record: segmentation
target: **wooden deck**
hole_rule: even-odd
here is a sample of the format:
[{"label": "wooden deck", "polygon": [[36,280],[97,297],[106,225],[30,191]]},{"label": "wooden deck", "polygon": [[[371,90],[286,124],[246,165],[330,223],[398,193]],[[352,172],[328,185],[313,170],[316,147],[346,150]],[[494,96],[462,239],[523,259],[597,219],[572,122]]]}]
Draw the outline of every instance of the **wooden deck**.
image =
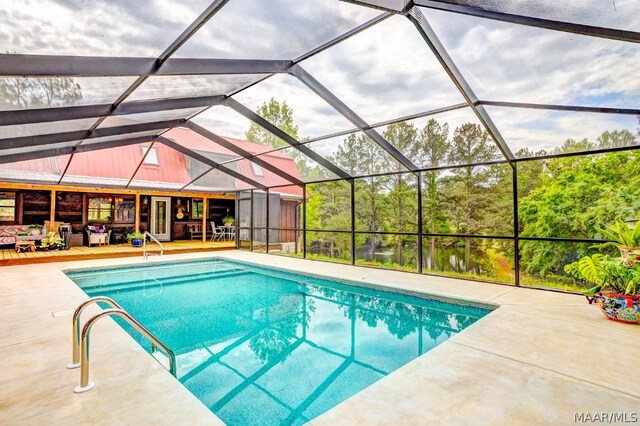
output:
[{"label": "wooden deck", "polygon": [[[128,244],[94,247],[72,247],[68,250],[50,251],[41,251],[20,253],[16,253],[14,248],[4,249],[0,250],[0,266],[54,262],[81,260],[115,257],[127,257],[142,256],[143,253],[142,248],[136,248]],[[211,251],[227,249],[235,247],[235,241],[220,241],[203,243],[202,241],[174,241],[163,243],[165,254],[185,253],[194,252]],[[149,244],[149,252],[159,252],[159,247],[155,244]]]}]

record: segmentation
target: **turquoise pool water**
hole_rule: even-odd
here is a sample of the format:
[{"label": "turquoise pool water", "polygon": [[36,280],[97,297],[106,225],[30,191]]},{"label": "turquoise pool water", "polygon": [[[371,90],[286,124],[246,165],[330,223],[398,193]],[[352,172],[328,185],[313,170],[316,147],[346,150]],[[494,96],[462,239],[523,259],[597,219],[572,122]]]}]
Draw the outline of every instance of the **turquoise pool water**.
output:
[{"label": "turquoise pool water", "polygon": [[[196,396],[228,425],[301,424],[312,419],[459,332],[488,313],[487,309],[448,303],[347,285],[253,265],[222,260],[209,260],[66,272],[89,296],[103,295],[111,297],[174,350],[177,360],[177,378]],[[118,319],[119,324],[149,351],[151,345],[125,323]]]}]

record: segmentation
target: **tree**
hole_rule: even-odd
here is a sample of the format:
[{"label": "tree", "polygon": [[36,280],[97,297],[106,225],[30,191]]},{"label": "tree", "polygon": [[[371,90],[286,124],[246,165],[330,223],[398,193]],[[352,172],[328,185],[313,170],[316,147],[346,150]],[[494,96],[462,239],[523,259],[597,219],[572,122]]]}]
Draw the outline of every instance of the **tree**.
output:
[{"label": "tree", "polygon": [[72,105],[82,98],[82,93],[80,85],[71,78],[67,77],[49,77],[45,78],[8,78],[0,80],[0,109],[20,109],[66,105]]},{"label": "tree", "polygon": [[[635,151],[610,152],[603,155],[579,156],[544,161],[544,169],[537,188],[532,189],[528,195],[520,200],[520,209],[519,214],[523,229],[522,236],[580,238],[584,239],[601,238],[598,230],[617,219],[622,219],[636,216],[640,208],[640,155]],[[527,273],[545,275],[561,273],[564,265],[587,253],[588,245],[574,245],[532,241],[522,241],[522,264]]]},{"label": "tree", "polygon": [[[264,102],[255,112],[269,122],[292,137],[298,139],[298,126],[294,125],[293,114],[293,110],[287,104],[285,100],[281,103],[272,97],[268,102]],[[252,122],[249,129],[245,132],[245,137],[250,141],[271,146],[275,148],[289,146],[286,142],[274,135],[255,123]]]},{"label": "tree", "polygon": [[[386,154],[381,147],[364,134],[357,135],[352,134],[337,148],[335,162],[350,174],[369,175],[383,173],[386,165]],[[356,201],[355,199],[356,215],[360,222],[366,226],[371,232],[379,231],[379,214],[382,207],[382,195],[385,191],[385,185],[388,180],[387,176],[376,176],[357,179],[355,183]],[[372,233],[370,248],[371,260],[375,259],[376,239]]]},{"label": "tree", "polygon": [[[402,232],[417,231],[417,189],[416,180],[413,174],[400,174],[406,170],[396,159],[386,155],[387,163],[386,171],[398,173],[389,177],[388,206],[391,214],[390,218],[397,227],[395,230]],[[417,130],[413,124],[403,122],[387,125],[383,136],[402,153],[408,153],[415,152],[417,143]],[[406,237],[400,235],[392,236],[396,249],[396,262],[400,265],[404,265],[403,246],[406,241]]]},{"label": "tree", "polygon": [[[411,153],[411,158],[415,159],[417,163],[426,168],[433,168],[441,166],[447,159],[451,145],[448,140],[449,134],[449,127],[447,123],[441,125],[438,121],[432,118],[427,123],[421,131],[414,149]],[[439,205],[438,192],[438,178],[442,171],[440,170],[432,170],[423,173],[426,196],[423,202],[423,227],[431,233],[442,231],[438,225],[444,218]],[[435,268],[436,262],[435,256],[436,246],[436,237],[431,236],[430,261],[431,268]]]},{"label": "tree", "polygon": [[[490,174],[486,168],[480,167],[466,167],[464,168],[452,169],[452,199],[458,208],[456,213],[459,218],[456,232],[470,234],[477,233],[483,224],[476,220],[478,211],[491,202],[490,191],[483,190],[488,187]],[[466,123],[457,128],[454,133],[448,159],[450,164],[465,164],[487,162],[495,159],[498,155],[497,147],[480,125],[471,123]],[[465,256],[467,269],[470,269],[471,249],[471,238],[467,237],[465,245]]]}]

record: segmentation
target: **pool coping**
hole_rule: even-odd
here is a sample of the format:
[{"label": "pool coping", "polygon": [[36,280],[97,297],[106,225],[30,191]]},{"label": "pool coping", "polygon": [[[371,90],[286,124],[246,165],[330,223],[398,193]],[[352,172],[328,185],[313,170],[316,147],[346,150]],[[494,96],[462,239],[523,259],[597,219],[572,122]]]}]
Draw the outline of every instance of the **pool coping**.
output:
[{"label": "pool coping", "polygon": [[[43,419],[86,421],[93,419],[133,422],[141,419],[159,424],[185,422],[220,424],[220,420],[150,357],[116,323],[99,325],[115,344],[109,345],[100,336],[92,339],[95,353],[92,368],[97,388],[84,396],[71,393],[78,374],[63,368],[69,354],[69,318],[51,320],[51,312],[72,309],[87,296],[61,271],[77,269],[202,259],[217,257],[283,270],[370,288],[465,302],[469,301],[498,307],[473,325],[310,422],[316,424],[422,423],[431,421],[459,423],[466,419],[488,424],[502,418],[511,421],[572,423],[575,411],[637,411],[640,406],[640,372],[634,367],[631,354],[640,351],[640,327],[620,325],[607,320],[579,296],[427,275],[412,274],[240,251],[170,255],[145,261],[131,258],[103,259],[43,264],[36,267],[22,266],[1,267],[0,273],[8,278],[1,281],[0,315],[10,331],[0,342],[0,353],[7,361],[27,359],[0,378],[0,414],[27,423]],[[593,366],[607,363],[620,366],[627,373],[622,377],[594,373]],[[612,351],[603,333],[630,343],[628,351]],[[516,391],[525,400],[531,395],[537,395],[536,403],[522,404],[513,397]],[[36,316],[24,323],[23,308],[29,308]],[[167,395],[180,399],[180,405],[168,404]],[[123,364],[104,364],[112,356]],[[134,362],[136,371],[127,370],[124,364]],[[28,286],[17,285],[18,281],[30,281]],[[41,364],[26,362],[35,357]],[[167,394],[158,397],[158,388]],[[588,361],[576,364],[576,358]],[[127,351],[114,351],[114,346]]]}]

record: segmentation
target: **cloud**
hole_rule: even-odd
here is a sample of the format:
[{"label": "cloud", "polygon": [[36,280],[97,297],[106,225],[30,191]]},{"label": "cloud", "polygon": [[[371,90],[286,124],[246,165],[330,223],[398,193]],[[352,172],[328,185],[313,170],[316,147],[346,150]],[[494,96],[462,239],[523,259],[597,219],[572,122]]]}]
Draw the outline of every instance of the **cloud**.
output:
[{"label": "cloud", "polygon": [[4,2],[0,14],[0,43],[3,49],[25,54],[80,55],[97,56],[133,56],[156,57],[178,37],[209,4],[209,0],[201,0],[186,2],[179,2],[168,0],[128,1],[122,0],[103,2],[72,0],[24,0]]},{"label": "cloud", "polygon": [[[466,79],[481,99],[637,108],[640,103],[640,45],[589,37],[422,9]],[[209,0],[182,2],[168,0],[91,2],[76,0],[25,0],[5,3],[0,11],[0,42],[5,50],[34,54],[157,56],[210,4]],[[463,102],[462,97],[413,25],[405,18],[396,15],[307,60],[301,65],[366,121],[372,123]],[[335,0],[319,0],[293,3],[289,0],[232,0],[175,54],[179,57],[260,58],[292,59],[381,13],[374,10]],[[489,112],[514,151],[525,146],[535,149],[556,147],[567,138],[595,137],[605,130],[638,128],[635,117],[493,108]],[[313,137],[353,128],[352,124],[293,77],[279,74],[235,96],[253,110],[272,97],[287,102],[293,109],[301,137]],[[592,25],[605,24],[624,29],[640,28],[640,4],[633,0],[616,0],[614,10],[608,0],[571,0],[555,3],[544,0],[506,2],[491,0],[483,5],[555,19],[571,19]],[[231,76],[151,77],[129,100],[228,94],[260,77],[255,75]],[[216,107],[197,117],[196,121],[220,135],[242,139],[251,122],[226,107]],[[83,93],[82,104],[113,102],[135,78],[77,78]],[[344,136],[310,145],[323,154],[332,154]],[[434,117],[450,121],[451,133],[460,122],[461,115],[475,121],[467,109],[455,115]]]},{"label": "cloud", "polygon": [[640,81],[635,75],[640,67],[640,47],[636,44],[535,28],[437,11],[422,9],[454,61],[478,96],[484,100],[491,100],[619,107],[636,107],[640,101]]},{"label": "cloud", "polygon": [[299,2],[292,2],[288,0],[232,0],[191,39],[176,53],[176,57],[202,57],[268,59],[293,59],[370,19],[379,14],[379,11],[333,0],[318,0]]}]

